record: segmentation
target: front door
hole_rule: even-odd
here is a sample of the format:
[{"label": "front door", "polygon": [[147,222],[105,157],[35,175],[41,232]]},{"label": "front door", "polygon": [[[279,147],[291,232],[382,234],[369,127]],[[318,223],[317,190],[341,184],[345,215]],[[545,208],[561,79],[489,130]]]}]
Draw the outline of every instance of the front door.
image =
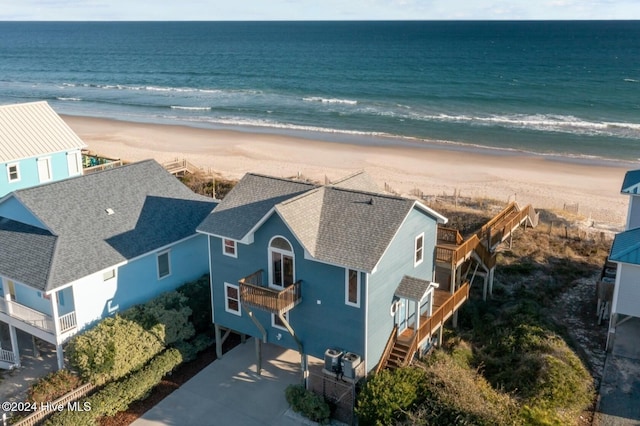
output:
[{"label": "front door", "polygon": [[398,326],[398,334],[400,334],[407,328],[408,322],[408,317],[407,300],[403,299],[400,299],[396,311],[396,323]]}]

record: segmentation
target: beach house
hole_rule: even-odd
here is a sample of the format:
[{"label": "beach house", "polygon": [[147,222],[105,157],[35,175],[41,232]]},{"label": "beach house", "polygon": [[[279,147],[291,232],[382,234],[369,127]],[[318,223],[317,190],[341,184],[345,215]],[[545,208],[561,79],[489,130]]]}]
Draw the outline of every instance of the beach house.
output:
[{"label": "beach house", "polygon": [[[222,333],[229,330],[255,337],[258,354],[263,341],[299,351],[304,372],[309,356],[325,360],[325,370],[338,373],[352,379],[385,363],[393,350],[400,353],[398,363],[411,358],[415,352],[430,344],[435,324],[419,340],[417,330],[424,331],[439,304],[455,299],[446,282],[442,287],[435,280],[437,227],[447,219],[419,201],[382,193],[368,175],[361,172],[330,184],[322,185],[255,174],[246,174],[197,229],[207,236],[211,269],[213,319],[218,337],[216,341],[221,356]],[[459,306],[469,293],[466,285],[457,296],[457,304],[450,303],[448,315]]]},{"label": "beach house", "polygon": [[205,219],[216,205],[216,201],[195,194],[152,159],[104,171],[14,191],[0,199],[0,322],[8,326],[12,347],[0,350],[2,367],[20,363],[16,330],[21,330],[55,346],[60,369],[64,363],[62,345],[72,336],[102,319],[208,273],[209,264],[206,236],[195,233],[196,226]]},{"label": "beach house", "polygon": [[45,101],[29,103],[0,106],[0,197],[16,190],[30,187],[83,174],[81,150],[87,146]]},{"label": "beach house", "polygon": [[609,257],[610,261],[617,264],[611,309],[610,321],[607,342],[607,349],[612,347],[618,325],[631,319],[640,318],[640,271],[640,169],[626,172],[620,193],[629,196],[629,204],[626,224],[623,232],[617,234],[614,240]]}]

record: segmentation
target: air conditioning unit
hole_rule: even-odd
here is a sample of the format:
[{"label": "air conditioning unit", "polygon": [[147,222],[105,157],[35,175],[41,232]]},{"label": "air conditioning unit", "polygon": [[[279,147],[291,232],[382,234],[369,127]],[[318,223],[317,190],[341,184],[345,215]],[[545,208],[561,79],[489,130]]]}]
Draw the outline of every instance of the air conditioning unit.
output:
[{"label": "air conditioning unit", "polygon": [[356,379],[356,369],[361,362],[360,356],[354,353],[346,352],[342,358],[342,369],[344,377],[352,379]]},{"label": "air conditioning unit", "polygon": [[343,351],[336,349],[332,349],[330,348],[325,351],[325,365],[324,369],[331,372],[339,372],[341,368],[341,359],[343,355]]}]

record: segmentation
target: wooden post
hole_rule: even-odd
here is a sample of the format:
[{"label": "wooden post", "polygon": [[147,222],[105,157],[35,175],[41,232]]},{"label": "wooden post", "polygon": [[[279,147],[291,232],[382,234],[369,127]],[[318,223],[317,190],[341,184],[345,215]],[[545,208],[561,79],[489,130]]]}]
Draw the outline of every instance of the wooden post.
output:
[{"label": "wooden post", "polygon": [[214,324],[215,339],[216,349],[216,355],[218,359],[222,359],[223,354],[222,347],[222,338],[220,329],[220,325]]},{"label": "wooden post", "polygon": [[261,375],[262,365],[262,340],[257,338],[254,338],[255,342],[256,360],[256,372],[259,376]]},{"label": "wooden post", "polygon": [[20,356],[18,344],[18,341],[15,327],[9,324],[10,338],[12,349],[14,356],[14,364],[19,367],[20,365]]}]

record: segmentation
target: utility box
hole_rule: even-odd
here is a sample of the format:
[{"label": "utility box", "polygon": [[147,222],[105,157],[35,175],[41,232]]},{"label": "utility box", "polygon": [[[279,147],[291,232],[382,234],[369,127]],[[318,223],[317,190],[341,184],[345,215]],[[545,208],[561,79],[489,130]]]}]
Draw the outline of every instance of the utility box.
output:
[{"label": "utility box", "polygon": [[356,379],[356,370],[357,366],[361,363],[361,357],[355,353],[347,352],[342,358],[342,370],[344,377],[352,379]]},{"label": "utility box", "polygon": [[341,369],[341,360],[343,355],[343,351],[336,349],[332,349],[330,348],[325,351],[325,365],[324,369],[330,372],[339,372]]}]

